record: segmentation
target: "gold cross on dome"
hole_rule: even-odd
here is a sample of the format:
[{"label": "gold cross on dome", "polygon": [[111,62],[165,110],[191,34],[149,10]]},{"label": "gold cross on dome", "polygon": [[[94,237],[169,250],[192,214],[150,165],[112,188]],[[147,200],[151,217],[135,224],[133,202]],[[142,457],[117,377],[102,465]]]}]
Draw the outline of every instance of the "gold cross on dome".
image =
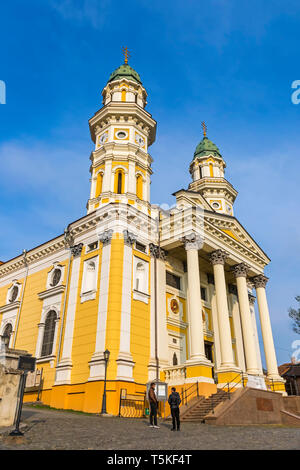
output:
[{"label": "gold cross on dome", "polygon": [[130,54],[127,47],[128,46],[122,48],[124,56],[124,64],[128,64],[128,59],[130,56]]},{"label": "gold cross on dome", "polygon": [[203,121],[201,125],[202,125],[203,130],[203,134],[205,138],[206,137],[207,127],[204,121]]}]

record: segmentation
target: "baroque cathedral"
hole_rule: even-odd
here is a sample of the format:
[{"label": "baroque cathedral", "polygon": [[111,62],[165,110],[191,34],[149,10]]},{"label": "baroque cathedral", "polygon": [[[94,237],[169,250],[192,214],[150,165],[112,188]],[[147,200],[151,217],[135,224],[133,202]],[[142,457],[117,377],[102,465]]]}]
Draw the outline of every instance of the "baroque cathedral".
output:
[{"label": "baroque cathedral", "polygon": [[[273,390],[284,393],[284,381],[279,377],[266,293],[267,278],[263,270],[270,260],[233,214],[237,191],[225,177],[226,164],[218,148],[206,135],[206,128],[203,123],[204,136],[196,148],[189,167],[191,178],[189,186],[174,193],[176,204],[168,211],[150,203],[151,157],[148,150],[156,138],[156,122],[146,109],[147,93],[138,74],[128,63],[126,56],[125,62],[112,73],[102,92],[102,106],[89,121],[90,132],[94,147],[90,157],[91,188],[85,216],[69,224],[63,234],[0,265],[0,338],[8,347],[27,351],[35,357],[37,370],[43,370],[41,401],[53,407],[97,413],[101,410],[104,383],[107,379],[107,412],[118,415],[121,389],[132,395],[144,393],[148,381],[159,380],[183,390],[197,382],[200,395],[209,396],[227,383],[240,388],[242,381],[266,389],[272,381]],[[263,371],[255,313],[255,305],[258,310],[267,371]],[[36,401],[37,389],[27,386],[24,401]]]}]

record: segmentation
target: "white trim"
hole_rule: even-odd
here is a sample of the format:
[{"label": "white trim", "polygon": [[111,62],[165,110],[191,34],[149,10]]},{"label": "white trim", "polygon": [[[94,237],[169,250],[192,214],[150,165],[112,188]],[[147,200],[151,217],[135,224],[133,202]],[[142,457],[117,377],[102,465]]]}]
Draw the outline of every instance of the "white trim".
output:
[{"label": "white trim", "polygon": [[97,320],[96,339],[95,350],[89,363],[90,371],[89,381],[96,380],[102,380],[104,377],[104,372],[105,362],[103,357],[103,353],[105,349],[106,334],[107,314],[109,287],[110,264],[111,250],[111,243],[103,246],[102,251],[101,272],[99,293],[98,315]]}]

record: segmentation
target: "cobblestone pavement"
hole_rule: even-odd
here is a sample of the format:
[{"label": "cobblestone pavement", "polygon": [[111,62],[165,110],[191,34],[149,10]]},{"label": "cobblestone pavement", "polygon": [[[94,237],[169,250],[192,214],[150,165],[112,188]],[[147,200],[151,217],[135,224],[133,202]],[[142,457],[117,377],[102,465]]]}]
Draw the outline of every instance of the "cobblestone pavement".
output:
[{"label": "cobblestone pavement", "polygon": [[148,428],[148,420],[88,415],[71,412],[42,409],[24,406],[22,416],[22,423],[28,426],[23,437],[12,437],[4,433],[0,434],[0,450],[16,449],[49,450],[63,449],[70,450],[122,450],[126,449],[145,450],[217,450],[260,450],[264,449],[271,450],[279,449],[284,450],[300,450],[300,428],[277,426],[217,426],[194,423],[183,423],[181,432],[170,432],[171,424],[162,420],[159,421],[160,429]]}]

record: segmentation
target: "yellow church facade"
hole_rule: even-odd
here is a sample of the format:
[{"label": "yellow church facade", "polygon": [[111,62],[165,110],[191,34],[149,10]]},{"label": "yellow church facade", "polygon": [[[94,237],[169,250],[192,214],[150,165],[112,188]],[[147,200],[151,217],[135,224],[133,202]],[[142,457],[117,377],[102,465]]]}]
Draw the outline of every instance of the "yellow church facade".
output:
[{"label": "yellow church facade", "polygon": [[[37,358],[37,368],[43,370],[42,402],[53,407],[96,413],[101,411],[105,372],[104,351],[110,351],[107,367],[107,412],[118,415],[121,389],[126,389],[128,394],[142,394],[146,389],[146,383],[158,378],[183,390],[197,382],[200,394],[208,396],[227,383],[241,386],[241,377],[245,383],[271,384],[276,391],[284,393],[284,384],[278,372],[266,292],[267,279],[263,270],[270,260],[235,217],[233,204],[238,193],[225,178],[225,162],[218,148],[205,135],[197,147],[189,168],[191,179],[190,187],[175,192],[176,204],[168,211],[150,203],[151,157],[147,150],[155,140],[156,122],[146,109],[147,93],[137,72],[125,62],[110,77],[102,92],[103,106],[88,122],[95,147],[90,157],[91,191],[87,206],[87,215],[69,224],[63,234],[0,265],[0,336],[9,347],[27,351]],[[263,374],[254,304],[256,297],[268,375]],[[35,401],[38,392],[28,392],[25,396],[26,401]]]}]

